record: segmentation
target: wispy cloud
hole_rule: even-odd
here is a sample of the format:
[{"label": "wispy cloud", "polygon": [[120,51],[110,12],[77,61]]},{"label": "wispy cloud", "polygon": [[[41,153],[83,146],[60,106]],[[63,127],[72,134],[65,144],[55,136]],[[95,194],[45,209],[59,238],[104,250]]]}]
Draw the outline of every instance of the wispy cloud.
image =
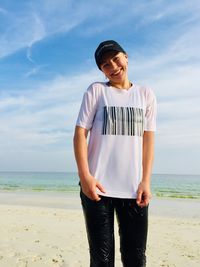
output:
[{"label": "wispy cloud", "polygon": [[[148,82],[157,88],[158,92],[157,92],[161,98],[165,98],[170,96],[180,96],[180,98],[187,96],[199,95],[198,85],[200,81],[199,73],[200,69],[200,64],[199,45],[200,39],[199,35],[200,23],[199,25],[191,26],[190,27],[187,32],[179,33],[175,39],[171,40],[162,48],[159,47],[158,52],[147,56],[137,52],[133,51],[130,54],[130,60],[133,64],[130,64],[130,73],[132,77],[137,77],[137,79],[142,80]],[[159,90],[161,87],[163,91]],[[157,47],[158,43],[154,46]]]},{"label": "wispy cloud", "polygon": [[26,72],[24,76],[26,77],[30,77],[38,74],[38,72],[42,71],[40,70],[46,67],[46,65],[38,65],[32,60],[30,61],[35,64],[34,65],[34,66],[30,71]]},{"label": "wispy cloud", "polygon": [[[199,104],[200,100],[200,92],[198,86],[200,83],[199,43],[200,39],[199,34],[200,24],[191,24],[187,25],[187,31],[178,31],[177,36],[173,39],[168,40],[164,47],[158,49],[158,52],[147,56],[146,53],[142,54],[143,51],[138,52],[130,51],[130,64],[129,62],[130,75],[132,79],[144,84],[153,87],[158,99],[158,142],[161,148],[170,147],[174,150],[180,148],[195,148],[200,147],[200,142],[198,137],[200,134],[199,122],[200,112]],[[158,46],[158,42],[155,45],[155,51]],[[154,47],[154,43],[150,46]]]},{"label": "wispy cloud", "polygon": [[27,54],[28,60],[29,58],[30,50],[33,44],[53,34],[60,32],[66,32],[70,30],[86,18],[86,14],[81,14],[79,9],[74,9],[72,4],[66,4],[71,1],[48,2],[40,1],[35,2],[30,5],[24,6],[23,12],[20,10],[16,10],[5,12],[3,8],[0,13],[4,13],[3,21],[6,26],[5,31],[1,34],[0,41],[0,58],[8,55],[24,47],[28,47]]},{"label": "wispy cloud", "polygon": [[5,27],[5,31],[1,34],[0,41],[1,45],[0,46],[0,57],[3,57],[12,53],[21,48],[28,46],[30,47],[33,43],[41,39],[45,36],[45,32],[44,27],[41,23],[39,24],[35,14],[29,13],[28,13],[21,17],[22,16],[16,16],[16,14],[10,13],[6,16],[6,21],[5,23],[9,26]]},{"label": "wispy cloud", "polygon": [[[192,151],[193,155],[199,151],[200,145],[199,137],[200,133],[199,123],[200,111],[199,107],[200,93],[198,86],[200,82],[200,68],[199,41],[200,21],[199,17],[200,5],[196,0],[187,1],[187,0],[172,2],[162,0],[154,1],[140,1],[136,4],[131,1],[110,1],[102,0],[100,6],[97,0],[93,1],[43,1],[38,0],[25,4],[23,10],[18,8],[8,9],[2,5],[0,9],[0,15],[4,26],[0,36],[0,58],[13,54],[18,50],[23,48],[23,58],[20,63],[22,84],[13,90],[2,90],[0,101],[0,123],[1,127],[0,160],[3,165],[6,158],[9,166],[9,157],[19,162],[18,156],[21,152],[23,161],[27,163],[26,156],[38,163],[33,168],[37,169],[45,156],[48,162],[44,167],[48,169],[49,162],[60,168],[59,162],[68,161],[73,164],[72,139],[75,122],[83,94],[89,84],[94,81],[105,81],[104,77],[95,66],[86,63],[91,62],[93,54],[86,56],[80,63],[82,68],[71,67],[71,63],[67,58],[63,59],[62,71],[58,71],[56,64],[49,70],[52,75],[44,73],[51,63],[51,53],[46,53],[44,61],[38,60],[44,51],[43,43],[48,44],[49,39],[55,41],[58,36],[66,36],[66,47],[68,43],[68,33],[76,28],[75,34],[71,38],[77,37],[76,41],[86,46],[93,51],[92,45],[98,40],[113,36],[119,37],[128,48],[130,77],[133,82],[150,86],[154,89],[158,99],[158,128],[156,144],[159,150],[159,161],[168,157],[162,153],[163,148],[168,154],[175,153],[174,159],[178,162],[178,153],[185,150]],[[12,65],[12,57],[10,57],[6,65]],[[8,75],[8,83],[16,79]],[[83,51],[77,49],[77,56],[82,55]],[[27,65],[23,68],[24,57]],[[16,53],[17,60],[21,56]],[[70,69],[70,74],[66,71]],[[55,51],[59,51],[60,47]]]},{"label": "wispy cloud", "polygon": [[4,15],[8,12],[6,10],[0,7],[0,12],[3,16]]},{"label": "wispy cloud", "polygon": [[[98,76],[96,72],[89,72],[91,73],[72,77],[69,81],[68,77],[62,77],[60,76],[50,82],[42,84],[39,88],[25,92],[24,91],[22,96],[21,94],[13,96],[9,95],[2,97],[0,103],[1,116],[0,120],[1,128],[1,137],[4,139],[9,140],[10,146],[25,149],[35,149],[43,147],[47,145],[55,144],[64,143],[66,139],[70,137],[71,140],[74,128],[76,118],[82,96],[88,85],[91,81],[91,77]],[[6,144],[1,142],[1,150],[7,149],[7,141]],[[64,151],[67,148],[63,146]]]}]

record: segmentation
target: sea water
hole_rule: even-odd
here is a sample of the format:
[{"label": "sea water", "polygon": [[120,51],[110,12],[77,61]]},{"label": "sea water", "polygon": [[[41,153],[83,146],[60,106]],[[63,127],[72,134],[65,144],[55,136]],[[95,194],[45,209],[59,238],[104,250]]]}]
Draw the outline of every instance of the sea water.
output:
[{"label": "sea water", "polygon": [[[38,192],[54,192],[77,193],[79,190],[79,180],[77,172],[0,172],[0,191],[3,192],[9,191]],[[153,174],[151,179],[152,191],[153,195],[159,197],[182,198],[191,198],[200,199],[200,175],[188,175],[166,174]]]}]

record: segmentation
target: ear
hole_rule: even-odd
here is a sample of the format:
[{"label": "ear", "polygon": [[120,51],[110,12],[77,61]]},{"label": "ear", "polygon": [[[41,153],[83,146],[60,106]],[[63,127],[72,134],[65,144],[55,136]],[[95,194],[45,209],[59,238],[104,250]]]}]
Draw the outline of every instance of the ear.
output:
[{"label": "ear", "polygon": [[128,54],[124,54],[126,59],[127,59],[127,63],[128,61]]}]

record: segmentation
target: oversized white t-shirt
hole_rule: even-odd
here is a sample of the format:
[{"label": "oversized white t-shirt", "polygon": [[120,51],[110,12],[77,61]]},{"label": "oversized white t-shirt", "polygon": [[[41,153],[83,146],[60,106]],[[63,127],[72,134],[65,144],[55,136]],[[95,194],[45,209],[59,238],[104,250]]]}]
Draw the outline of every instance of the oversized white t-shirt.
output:
[{"label": "oversized white t-shirt", "polygon": [[98,194],[112,197],[123,198],[136,198],[138,186],[142,177],[142,153],[143,135],[144,131],[155,131],[156,127],[156,97],[151,89],[135,85],[128,89],[120,89],[110,86],[106,83],[97,82],[90,85],[84,95],[77,120],[76,125],[84,128],[90,130],[88,149],[88,160],[90,172],[103,186],[106,192],[105,194],[96,189]]}]

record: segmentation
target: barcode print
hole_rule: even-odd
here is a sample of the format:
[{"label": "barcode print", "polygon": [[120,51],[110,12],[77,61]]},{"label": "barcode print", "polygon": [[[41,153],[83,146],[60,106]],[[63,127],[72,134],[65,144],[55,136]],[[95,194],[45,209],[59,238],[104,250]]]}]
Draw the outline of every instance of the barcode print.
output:
[{"label": "barcode print", "polygon": [[144,131],[144,119],[143,110],[139,108],[129,107],[104,106],[103,119],[103,125],[102,134],[105,135],[125,135],[138,136],[142,136]]}]

